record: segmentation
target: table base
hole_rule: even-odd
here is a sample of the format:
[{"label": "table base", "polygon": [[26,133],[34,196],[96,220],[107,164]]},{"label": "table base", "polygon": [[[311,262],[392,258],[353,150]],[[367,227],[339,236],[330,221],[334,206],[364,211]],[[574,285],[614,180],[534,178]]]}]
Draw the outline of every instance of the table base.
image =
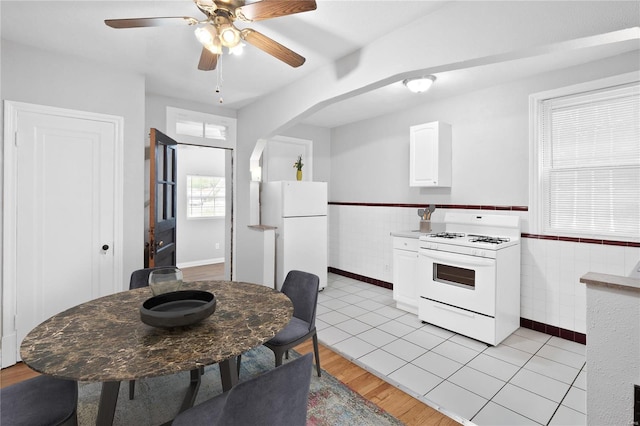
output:
[{"label": "table base", "polygon": [[[121,382],[115,381],[113,382],[103,382],[102,387],[96,424],[98,426],[112,426]],[[220,372],[223,392],[227,391],[237,384],[238,380],[237,367],[237,357],[233,357],[219,363]],[[179,412],[180,413],[190,408],[194,405],[201,382],[201,377],[204,372],[204,368],[190,370],[190,383]],[[172,420],[162,425],[171,425]]]}]

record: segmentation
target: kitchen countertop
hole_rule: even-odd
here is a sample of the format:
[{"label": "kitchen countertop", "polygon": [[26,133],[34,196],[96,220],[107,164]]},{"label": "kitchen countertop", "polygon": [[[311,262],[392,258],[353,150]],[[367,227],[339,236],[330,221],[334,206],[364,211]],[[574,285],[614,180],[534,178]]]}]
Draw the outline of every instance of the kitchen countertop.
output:
[{"label": "kitchen countertop", "polygon": [[421,232],[418,230],[405,230],[403,231],[396,231],[390,232],[391,236],[397,237],[414,238],[416,239],[423,235],[427,235],[431,232]]},{"label": "kitchen countertop", "polygon": [[590,272],[580,277],[580,282],[586,284],[606,287],[618,289],[622,289],[636,291],[640,291],[640,279],[636,278],[614,275]]}]

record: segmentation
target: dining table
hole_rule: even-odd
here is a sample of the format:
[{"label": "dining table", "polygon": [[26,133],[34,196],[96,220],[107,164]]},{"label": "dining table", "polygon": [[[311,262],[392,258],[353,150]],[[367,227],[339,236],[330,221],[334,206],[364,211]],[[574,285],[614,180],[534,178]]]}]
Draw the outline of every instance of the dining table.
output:
[{"label": "dining table", "polygon": [[198,290],[213,293],[216,300],[215,313],[195,324],[171,328],[153,327],[141,321],[140,306],[152,296],[151,288],[147,287],[115,293],[86,302],[59,313],[41,323],[28,333],[21,344],[20,353],[23,362],[37,372],[58,378],[90,382],[102,382],[101,394],[96,422],[100,426],[113,424],[120,382],[190,371],[190,383],[179,412],[192,407],[200,385],[201,375],[206,365],[219,364],[223,392],[230,389],[238,382],[237,357],[246,351],[263,344],[286,326],[293,314],[293,305],[287,296],[273,289],[257,284],[233,281],[195,281],[183,283],[181,290]]}]

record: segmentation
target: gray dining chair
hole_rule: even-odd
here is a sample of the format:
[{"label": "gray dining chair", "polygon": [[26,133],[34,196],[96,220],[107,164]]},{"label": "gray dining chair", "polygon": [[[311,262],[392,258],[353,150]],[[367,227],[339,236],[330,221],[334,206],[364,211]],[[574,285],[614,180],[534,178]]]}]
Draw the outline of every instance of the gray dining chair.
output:
[{"label": "gray dining chair", "polygon": [[148,286],[149,275],[153,270],[167,268],[162,266],[160,267],[154,267],[141,269],[133,271],[130,278],[130,282],[129,289],[135,289]]},{"label": "gray dining chair", "polygon": [[244,382],[239,383],[228,391],[191,408],[179,414],[174,420],[172,426],[222,425],[226,426],[271,425],[306,426],[308,397],[311,376],[312,360],[311,354],[307,354],[301,357]]},{"label": "gray dining chair", "polygon": [[41,375],[4,388],[0,389],[0,425],[5,426],[32,425],[77,425],[77,413],[78,389],[77,382],[55,378],[50,376]]},{"label": "gray dining chair", "polygon": [[[158,269],[165,268],[163,267],[152,267],[150,268],[145,268],[133,271],[130,277],[130,283],[129,288],[130,290],[145,287],[149,286],[148,285],[149,276],[153,270]],[[132,400],[134,399],[135,389],[135,380],[129,380],[129,399]]]},{"label": "gray dining chair", "polygon": [[[263,344],[274,352],[276,368],[282,364],[283,355],[288,356],[288,351],[294,347],[312,337],[318,378],[321,376],[321,371],[317,335],[315,324],[317,303],[319,287],[319,280],[318,276],[307,272],[292,270],[287,275],[283,284],[281,291],[291,299],[294,309],[293,316],[288,324],[270,340]],[[237,356],[237,371],[240,375],[241,356]]]}]

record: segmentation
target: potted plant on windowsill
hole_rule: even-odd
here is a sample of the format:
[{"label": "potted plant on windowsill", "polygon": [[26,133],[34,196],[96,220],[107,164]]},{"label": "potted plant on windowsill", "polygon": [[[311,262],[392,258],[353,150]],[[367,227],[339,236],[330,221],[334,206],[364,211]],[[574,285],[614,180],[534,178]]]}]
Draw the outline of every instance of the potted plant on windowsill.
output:
[{"label": "potted plant on windowsill", "polygon": [[293,167],[297,169],[296,175],[296,179],[299,181],[303,180],[302,179],[302,168],[304,165],[302,162],[302,157],[303,156],[299,155],[297,160],[294,164]]}]

